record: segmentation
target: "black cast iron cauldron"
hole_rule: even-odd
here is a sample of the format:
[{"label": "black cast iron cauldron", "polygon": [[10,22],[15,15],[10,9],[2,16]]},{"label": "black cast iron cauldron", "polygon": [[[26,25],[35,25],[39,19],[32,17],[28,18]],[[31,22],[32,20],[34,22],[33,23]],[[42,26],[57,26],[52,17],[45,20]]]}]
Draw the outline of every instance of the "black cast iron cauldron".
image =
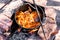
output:
[{"label": "black cast iron cauldron", "polygon": [[[23,11],[23,12],[27,10],[29,6],[30,6],[33,11],[35,11],[36,10],[34,4],[33,4],[26,2],[18,8],[17,9],[14,16],[15,20],[13,22],[12,26],[15,26],[10,29],[14,30],[18,28],[24,29],[22,30],[26,32],[26,30],[32,30],[37,28],[30,29],[32,28],[27,29],[22,27],[23,26],[18,25],[17,21],[16,23],[16,18],[15,18],[17,10],[18,11]],[[41,18],[41,22],[43,22],[43,17],[44,19],[45,15],[44,7],[40,6],[37,5],[38,11],[40,12]],[[39,28],[39,27],[40,26],[36,27]]]}]

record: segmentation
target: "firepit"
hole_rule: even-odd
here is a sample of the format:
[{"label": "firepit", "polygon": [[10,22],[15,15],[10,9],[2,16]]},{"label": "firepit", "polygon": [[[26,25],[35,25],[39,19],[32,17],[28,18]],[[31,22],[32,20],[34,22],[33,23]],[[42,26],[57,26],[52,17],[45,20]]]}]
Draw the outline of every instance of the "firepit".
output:
[{"label": "firepit", "polygon": [[[39,20],[40,20],[36,11],[36,9],[35,9],[33,4],[29,4],[27,3],[25,4],[24,4],[21,6],[20,7],[16,12],[15,16],[15,20],[18,25],[22,28],[25,29],[30,30],[34,29],[39,28],[40,24]],[[43,13],[43,12],[39,7],[38,5],[38,9],[40,13],[41,21],[43,21],[43,16],[44,18]]]},{"label": "firepit", "polygon": [[[16,11],[15,14],[12,16],[13,23],[11,27],[11,35],[10,36],[12,36],[12,38],[15,38],[13,37],[14,35],[17,35],[16,37],[20,38],[21,35],[27,35],[27,36],[25,36],[25,39],[27,37],[27,39],[30,38],[30,36],[35,35],[35,36],[32,36],[36,38],[37,37],[40,40],[38,34],[37,34],[37,31],[38,31],[40,25],[39,18],[34,7],[35,7],[34,4],[28,3],[22,5],[22,6],[19,7]],[[34,23],[35,25],[33,25],[33,27],[31,28],[31,27],[29,27],[27,28],[27,27],[23,27],[21,24],[19,25],[19,23],[17,22],[18,20],[17,20],[17,16],[19,13],[20,12],[24,14],[25,11],[29,10],[30,11],[30,13],[29,13],[30,15],[26,17],[29,17],[30,15],[34,15],[32,17],[35,17],[36,18],[36,22],[38,22],[39,23],[37,27],[36,24]],[[43,12],[44,11],[44,7],[41,6],[37,6],[41,16],[40,17],[41,17],[41,22],[43,22],[43,18],[45,17]],[[16,32],[16,30],[20,28],[21,29],[19,33],[18,31]],[[35,12],[35,13],[31,14],[32,12]],[[25,14],[28,14],[28,13],[25,13]],[[35,28],[34,26],[36,26]],[[32,35],[30,33],[32,33]],[[21,35],[19,35],[20,33]],[[18,37],[18,35],[20,36]],[[29,37],[27,37],[28,35]],[[32,19],[34,20],[33,18]],[[40,8],[42,8],[40,9]],[[43,9],[41,10],[41,9]],[[31,12],[31,11],[33,11]],[[16,33],[18,33],[16,34]],[[27,33],[25,34],[25,33]],[[29,9],[30,8],[30,9]],[[43,11],[42,11],[43,10]],[[22,16],[23,16],[23,15]],[[25,19],[26,20],[26,19]],[[29,26],[29,25],[28,25]],[[23,36],[22,37],[23,37]],[[38,37],[37,36],[38,36]],[[22,40],[22,39],[21,39]],[[37,39],[36,40],[37,40]]]}]

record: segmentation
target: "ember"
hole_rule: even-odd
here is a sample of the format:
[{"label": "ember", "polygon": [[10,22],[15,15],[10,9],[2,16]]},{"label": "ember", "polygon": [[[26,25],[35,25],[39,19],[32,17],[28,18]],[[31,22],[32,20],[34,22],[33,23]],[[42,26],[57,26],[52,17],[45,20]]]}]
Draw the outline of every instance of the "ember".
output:
[{"label": "ember", "polygon": [[38,15],[36,11],[32,11],[30,7],[29,8],[28,10],[24,12],[20,11],[19,13],[16,13],[16,17],[17,23],[23,27],[23,28],[27,28],[27,29],[31,28],[35,28],[39,26],[40,24],[41,23],[37,21],[39,20],[35,20],[38,18]]}]

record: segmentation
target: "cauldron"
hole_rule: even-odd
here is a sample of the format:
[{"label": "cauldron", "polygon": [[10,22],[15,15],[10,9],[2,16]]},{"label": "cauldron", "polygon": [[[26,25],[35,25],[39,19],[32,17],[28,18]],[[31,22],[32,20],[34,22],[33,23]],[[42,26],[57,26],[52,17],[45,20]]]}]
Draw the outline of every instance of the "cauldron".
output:
[{"label": "cauldron", "polygon": [[[13,27],[10,29],[14,30],[15,27],[15,29],[19,28],[22,29],[23,32],[27,32],[29,30],[39,29],[40,26],[39,26],[35,28],[31,28],[27,29],[29,28],[24,28],[17,23],[16,20],[16,12],[19,11],[23,11],[23,12],[29,9],[27,8],[29,7],[34,11],[36,11],[35,6],[35,5],[27,2],[25,2],[25,3],[18,8],[17,8],[15,12],[14,19],[12,26],[14,26],[14,28]],[[42,23],[43,21],[44,16],[45,17],[44,7],[37,5],[36,4],[37,7],[40,14],[41,20]]]}]

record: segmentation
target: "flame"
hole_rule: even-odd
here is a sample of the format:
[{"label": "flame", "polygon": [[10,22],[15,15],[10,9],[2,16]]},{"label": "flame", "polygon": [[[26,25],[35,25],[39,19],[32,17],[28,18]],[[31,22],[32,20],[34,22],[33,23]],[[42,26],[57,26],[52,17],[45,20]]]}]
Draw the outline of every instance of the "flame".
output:
[{"label": "flame", "polygon": [[30,34],[35,33],[35,31],[39,30],[38,29],[34,29],[29,31]]},{"label": "flame", "polygon": [[16,13],[17,14],[16,17],[17,23],[23,27],[24,28],[35,28],[40,25],[40,24],[41,23],[34,20],[38,17],[38,15],[36,11],[29,12],[28,10],[24,12],[21,11]]}]

